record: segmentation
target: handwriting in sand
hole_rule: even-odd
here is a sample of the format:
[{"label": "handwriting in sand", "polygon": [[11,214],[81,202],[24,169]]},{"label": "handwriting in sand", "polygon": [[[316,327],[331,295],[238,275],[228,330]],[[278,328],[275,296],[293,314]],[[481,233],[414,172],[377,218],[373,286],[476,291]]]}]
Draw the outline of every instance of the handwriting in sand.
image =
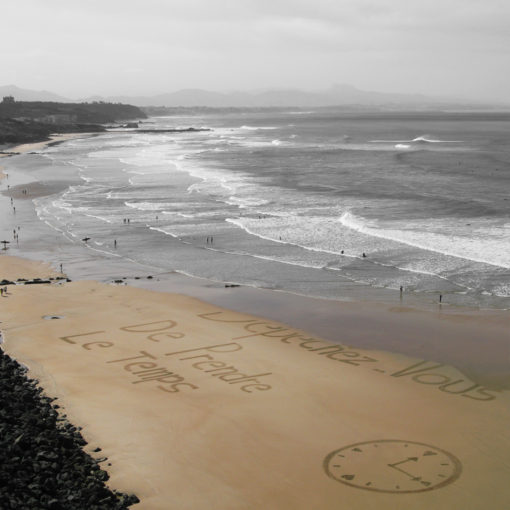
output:
[{"label": "handwriting in sand", "polygon": [[[272,389],[272,385],[266,383],[272,374],[271,372],[253,373],[240,369],[224,360],[232,353],[243,350],[243,346],[235,342],[228,342],[220,344],[197,347],[165,353],[162,361],[153,353],[143,350],[138,351],[132,356],[106,360],[105,363],[121,368],[132,376],[131,384],[153,383],[157,389],[169,393],[177,393],[181,391],[200,389],[198,385],[191,382],[179,373],[170,370],[166,366],[170,358],[172,363],[182,362],[189,367],[239,390],[244,393],[258,393]],[[172,330],[178,324],[172,320],[159,321],[120,327],[119,329],[126,332],[143,334],[144,338],[153,342],[169,339],[182,339],[185,335],[181,332]],[[107,340],[97,340],[97,335],[107,335],[107,331],[102,330],[59,337],[65,342],[73,345],[77,344],[87,351],[114,347],[114,342]],[[93,342],[90,337],[95,337]]]},{"label": "handwriting in sand", "polygon": [[399,370],[390,373],[378,366],[379,360],[356,352],[352,348],[337,344],[328,343],[313,337],[304,336],[303,334],[291,329],[265,321],[254,319],[241,320],[233,317],[227,312],[211,312],[197,315],[202,319],[215,322],[234,323],[239,325],[244,333],[232,339],[239,342],[255,338],[265,338],[274,339],[286,344],[290,344],[306,351],[344,365],[369,368],[377,372],[397,378],[408,378],[417,383],[436,387],[442,392],[456,395],[478,401],[490,401],[496,398],[495,391],[491,391],[484,387],[462,378],[453,379],[439,371],[446,366],[444,364],[425,361],[418,362]]}]

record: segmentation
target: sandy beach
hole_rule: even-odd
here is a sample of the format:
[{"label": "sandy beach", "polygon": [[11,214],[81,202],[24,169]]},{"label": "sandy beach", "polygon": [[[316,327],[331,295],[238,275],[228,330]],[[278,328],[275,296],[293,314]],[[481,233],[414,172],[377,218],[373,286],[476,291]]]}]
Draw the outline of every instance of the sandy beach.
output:
[{"label": "sandy beach", "polygon": [[284,1],[112,1],[104,2],[3,2],[0,98],[0,510],[510,510],[510,73],[508,69],[510,2]]},{"label": "sandy beach", "polygon": [[[323,508],[380,509],[419,508],[452,509],[506,508],[510,495],[506,482],[510,471],[509,394],[472,381],[453,367],[438,362],[348,346],[350,337],[370,334],[371,324],[359,316],[338,332],[338,345],[277,322],[220,308],[190,297],[129,287],[83,281],[64,284],[9,286],[9,294],[2,298],[2,327],[5,351],[26,365],[50,395],[57,396],[71,420],[82,427],[91,449],[99,444],[110,461],[111,487],[136,493],[141,500],[138,509],[184,508],[188,509]],[[1,255],[0,264],[2,278],[47,277],[52,273],[48,266]],[[504,326],[502,316],[489,328],[482,319],[477,325],[494,335],[495,328]],[[387,325],[387,335],[395,333],[394,316],[378,317]],[[449,335],[462,333],[463,320],[450,323]],[[358,311],[367,318],[371,317],[369,306]]]}]

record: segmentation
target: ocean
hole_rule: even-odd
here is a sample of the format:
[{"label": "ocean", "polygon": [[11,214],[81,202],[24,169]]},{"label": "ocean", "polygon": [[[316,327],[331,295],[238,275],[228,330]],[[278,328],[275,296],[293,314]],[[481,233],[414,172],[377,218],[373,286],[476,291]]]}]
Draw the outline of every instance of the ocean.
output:
[{"label": "ocean", "polygon": [[[122,129],[49,147],[37,156],[49,173],[76,173],[81,179],[56,194],[34,199],[39,218],[62,235],[67,243],[84,244],[100,256],[115,257],[150,266],[161,272],[174,271],[225,283],[253,286],[330,299],[396,299],[409,297],[427,303],[437,303],[441,293],[442,304],[483,308],[510,308],[510,121],[496,115],[474,114],[349,113],[323,109],[315,111],[247,111],[191,113],[187,115],[150,118],[141,125],[145,132]],[[171,133],[160,130],[192,127],[210,131]]]}]

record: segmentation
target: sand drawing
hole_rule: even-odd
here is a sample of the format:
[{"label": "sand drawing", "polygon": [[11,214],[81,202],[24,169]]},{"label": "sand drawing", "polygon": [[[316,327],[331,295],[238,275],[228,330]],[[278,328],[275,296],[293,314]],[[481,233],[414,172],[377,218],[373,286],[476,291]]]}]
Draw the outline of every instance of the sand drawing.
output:
[{"label": "sand drawing", "polygon": [[323,467],[327,475],[334,480],[355,488],[388,493],[411,493],[429,491],[441,488],[456,481],[462,472],[462,466],[459,460],[452,454],[440,448],[419,442],[389,439],[383,439],[352,444],[333,451],[326,456],[323,463]]}]

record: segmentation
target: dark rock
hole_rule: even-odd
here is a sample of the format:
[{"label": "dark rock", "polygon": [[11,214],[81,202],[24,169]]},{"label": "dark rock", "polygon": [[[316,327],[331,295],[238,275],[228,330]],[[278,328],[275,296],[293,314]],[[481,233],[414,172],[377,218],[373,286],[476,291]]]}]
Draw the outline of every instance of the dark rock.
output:
[{"label": "dark rock", "polygon": [[51,403],[56,399],[45,396],[35,381],[28,378],[26,369],[13,360],[0,349],[0,508],[7,510],[21,509],[80,510],[124,510],[140,501],[136,496],[111,491],[104,483],[109,477],[108,473],[99,467],[99,463],[106,459],[95,460],[81,449],[86,443],[77,427],[67,422],[64,415],[57,415],[58,405]]}]

